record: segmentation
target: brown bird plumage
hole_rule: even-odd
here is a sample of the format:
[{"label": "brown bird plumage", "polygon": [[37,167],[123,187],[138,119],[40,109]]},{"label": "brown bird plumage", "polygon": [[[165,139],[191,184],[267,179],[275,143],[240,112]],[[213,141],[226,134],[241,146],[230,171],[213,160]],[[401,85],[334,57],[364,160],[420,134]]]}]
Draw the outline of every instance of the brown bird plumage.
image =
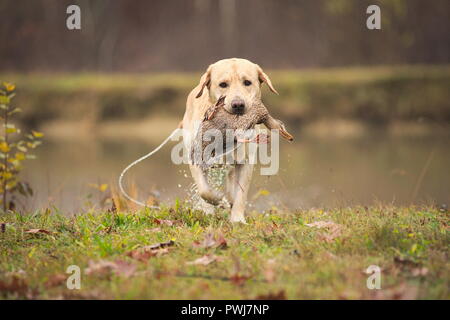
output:
[{"label": "brown bird plumage", "polygon": [[[279,130],[282,137],[290,141],[293,141],[293,136],[287,132],[283,122],[272,117],[262,102],[254,104],[246,114],[239,115],[230,113],[223,107],[224,103],[225,97],[221,97],[216,104],[207,109],[205,116],[202,122],[195,140],[194,147],[191,151],[191,158],[196,163],[206,168],[210,166],[206,158],[202,160],[203,152],[207,146],[215,142],[202,140],[204,134],[209,130],[219,130],[222,136],[224,150],[226,146],[234,145],[235,142],[260,142],[260,136],[250,140],[243,134],[243,131],[253,129],[258,124],[264,124],[269,130],[274,129]],[[225,133],[230,130],[234,133],[231,137]],[[217,156],[213,154],[209,157]]]}]

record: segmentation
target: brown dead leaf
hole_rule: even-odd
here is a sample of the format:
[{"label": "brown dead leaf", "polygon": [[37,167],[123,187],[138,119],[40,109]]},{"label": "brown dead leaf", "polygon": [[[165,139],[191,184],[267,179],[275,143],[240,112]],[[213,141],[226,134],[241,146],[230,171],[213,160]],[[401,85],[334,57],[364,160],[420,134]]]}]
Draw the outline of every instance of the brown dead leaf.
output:
[{"label": "brown dead leaf", "polygon": [[30,299],[37,295],[37,291],[35,290],[31,290],[25,280],[19,277],[13,276],[11,280],[9,281],[0,281],[0,296],[2,296],[8,293],[12,294],[16,294],[21,297],[25,297]]},{"label": "brown dead leaf", "polygon": [[207,265],[213,262],[222,260],[217,256],[215,255],[205,255],[193,261],[188,262],[185,264],[192,265]]},{"label": "brown dead leaf", "polygon": [[116,275],[121,275],[125,277],[129,277],[133,275],[136,270],[136,266],[135,265],[122,260],[117,260],[115,263],[116,265],[114,272],[115,270]]},{"label": "brown dead leaf", "polygon": [[170,241],[158,243],[151,245],[143,247],[143,249],[148,250],[153,250],[161,248],[169,247],[174,245],[176,243],[172,240],[168,240]]},{"label": "brown dead leaf", "polygon": [[127,253],[127,256],[140,261],[143,262],[147,261],[150,258],[155,256],[159,256],[169,253],[169,248],[151,249],[150,250],[143,248],[139,248],[135,250],[133,250]]},{"label": "brown dead leaf", "polygon": [[264,228],[264,232],[268,235],[273,235],[273,234],[277,233],[280,227],[274,222],[272,222],[272,224]]},{"label": "brown dead leaf", "polygon": [[396,287],[386,288],[382,288],[382,290],[373,290],[371,298],[379,300],[412,300],[417,299],[418,293],[418,287],[406,284],[407,283],[402,283]]},{"label": "brown dead leaf", "polygon": [[181,222],[178,220],[171,220],[159,219],[155,218],[154,220],[156,224],[161,225],[174,226],[172,225],[178,224]]},{"label": "brown dead leaf", "polygon": [[88,291],[80,290],[65,290],[60,293],[61,294],[55,297],[52,297],[52,300],[103,300],[108,299],[107,293],[106,292],[99,289],[92,289]]},{"label": "brown dead leaf", "polygon": [[51,276],[50,276],[46,282],[45,283],[46,288],[50,288],[58,286],[66,282],[67,278],[67,275],[63,274],[55,274]]},{"label": "brown dead leaf", "polygon": [[239,286],[243,286],[247,280],[251,278],[250,276],[246,276],[238,274],[233,274],[229,279],[233,284]]},{"label": "brown dead leaf", "polygon": [[286,295],[284,290],[281,290],[275,293],[273,292],[269,292],[268,294],[260,295],[259,295],[254,299],[259,300],[287,300]]},{"label": "brown dead leaf", "polygon": [[119,276],[129,277],[133,275],[136,269],[136,266],[125,261],[119,260],[113,261],[115,262],[109,261],[101,260],[97,262],[89,261],[89,267],[85,269],[85,275],[91,275],[95,274],[100,275],[108,275],[112,272]]},{"label": "brown dead leaf", "polygon": [[26,230],[23,232],[33,234],[42,233],[51,235],[52,233],[52,232],[42,229],[28,229],[30,230]]},{"label": "brown dead leaf", "polygon": [[217,237],[212,233],[208,233],[205,237],[203,241],[194,241],[192,245],[195,248],[226,248],[227,246],[227,242],[223,235],[221,234],[220,233]]},{"label": "brown dead leaf", "polygon": [[306,224],[306,226],[319,228],[320,229],[326,229],[328,233],[323,233],[320,235],[320,239],[326,242],[332,242],[335,238],[339,237],[342,233],[343,226],[330,221],[317,221],[317,222]]}]

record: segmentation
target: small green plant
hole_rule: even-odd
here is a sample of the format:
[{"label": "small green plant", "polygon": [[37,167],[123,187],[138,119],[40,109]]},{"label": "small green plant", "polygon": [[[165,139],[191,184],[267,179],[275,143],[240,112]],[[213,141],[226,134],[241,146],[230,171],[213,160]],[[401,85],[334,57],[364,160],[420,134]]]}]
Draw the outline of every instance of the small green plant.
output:
[{"label": "small green plant", "polygon": [[0,203],[4,213],[8,210],[13,210],[15,207],[16,193],[28,198],[33,195],[33,191],[29,184],[19,179],[19,174],[23,168],[22,162],[27,159],[35,159],[34,155],[29,153],[30,149],[34,149],[42,143],[41,139],[43,135],[41,132],[33,131],[23,137],[20,130],[11,121],[12,117],[21,111],[21,109],[11,105],[11,101],[15,95],[15,85],[4,82],[0,88],[0,120],[3,124],[3,130],[0,136]]}]

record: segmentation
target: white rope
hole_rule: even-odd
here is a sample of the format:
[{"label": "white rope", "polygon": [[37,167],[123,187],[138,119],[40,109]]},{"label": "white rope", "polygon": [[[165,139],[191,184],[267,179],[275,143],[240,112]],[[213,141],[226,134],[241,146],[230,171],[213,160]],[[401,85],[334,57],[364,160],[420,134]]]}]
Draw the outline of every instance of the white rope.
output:
[{"label": "white rope", "polygon": [[158,206],[153,206],[155,205],[150,206],[133,198],[124,190],[122,182],[125,174],[128,170],[140,162],[148,158],[157,152],[174,136],[178,129],[177,127],[158,147],[157,147],[153,150],[147,154],[136,160],[127,166],[122,172],[119,177],[119,186],[120,190],[125,197],[129,200],[141,206],[157,209],[160,207]]},{"label": "white rope", "polygon": [[[146,207],[153,209],[158,209],[161,207],[153,205],[149,206],[147,204],[133,198],[124,190],[123,183],[123,178],[126,172],[131,168],[140,162],[148,158],[160,150],[175,134],[180,128],[177,128],[157,147],[153,150],[145,155],[136,160],[127,166],[121,173],[118,180],[119,188],[122,194],[130,201],[141,206]],[[225,156],[229,153],[237,149],[239,145],[237,142],[236,146],[225,153],[212,158],[214,160],[221,156]]]}]

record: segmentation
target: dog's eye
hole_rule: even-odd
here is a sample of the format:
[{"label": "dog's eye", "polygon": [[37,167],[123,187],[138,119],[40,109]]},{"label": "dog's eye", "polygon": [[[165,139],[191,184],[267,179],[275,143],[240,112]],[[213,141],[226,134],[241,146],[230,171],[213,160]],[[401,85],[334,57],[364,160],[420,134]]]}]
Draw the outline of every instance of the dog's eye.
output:
[{"label": "dog's eye", "polygon": [[221,82],[219,85],[220,87],[225,88],[229,85],[225,82]]},{"label": "dog's eye", "polygon": [[249,86],[253,83],[252,82],[248,80],[244,80],[244,84],[245,86]]}]

